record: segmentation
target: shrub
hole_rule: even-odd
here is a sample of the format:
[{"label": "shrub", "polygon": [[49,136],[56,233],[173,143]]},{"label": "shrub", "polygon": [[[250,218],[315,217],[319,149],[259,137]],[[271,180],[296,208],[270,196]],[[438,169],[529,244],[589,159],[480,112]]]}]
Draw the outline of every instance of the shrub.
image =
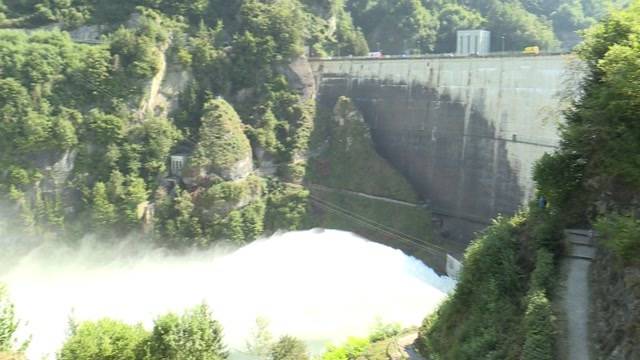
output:
[{"label": "shrub", "polygon": [[535,268],[531,275],[530,284],[530,291],[544,291],[548,294],[555,284],[555,279],[554,268],[555,270],[553,255],[545,249],[541,248],[536,251],[536,259]]},{"label": "shrub", "polygon": [[384,323],[378,318],[372,330],[369,335],[369,341],[373,343],[391,338],[401,333],[402,329],[401,325],[398,323]]},{"label": "shrub", "polygon": [[150,359],[183,360],[199,359],[204,360],[219,360],[228,358],[228,353],[222,341],[222,326],[212,316],[207,306],[203,304],[187,311],[181,316],[171,313],[163,316],[156,320],[149,344]]},{"label": "shrub", "polygon": [[[19,323],[15,316],[14,305],[8,300],[8,293],[5,287],[0,283],[0,353],[13,351],[17,350],[14,335],[18,328]],[[26,343],[20,346],[22,351],[28,344]]]},{"label": "shrub", "polygon": [[369,340],[364,338],[351,337],[347,339],[346,343],[339,347],[331,345],[327,346],[327,351],[322,355],[321,360],[347,360],[356,359],[364,353],[370,344]]},{"label": "shrub", "polygon": [[525,326],[525,343],[524,343],[522,360],[550,360],[554,358],[553,353],[554,335],[553,320],[551,308],[549,301],[543,291],[537,291],[528,297],[528,302],[524,320]]},{"label": "shrub", "polygon": [[60,360],[84,360],[88,359],[97,360],[134,360],[141,359],[144,353],[145,341],[149,334],[139,325],[133,326],[125,324],[121,322],[109,319],[103,319],[95,322],[85,322],[80,324],[75,330],[71,336],[64,344],[58,356]]},{"label": "shrub", "polygon": [[626,216],[618,214],[611,214],[598,220],[595,225],[596,230],[600,233],[603,245],[621,258],[624,264],[629,265],[633,263],[638,263],[640,258],[640,221],[630,216]]},{"label": "shrub", "polygon": [[270,353],[269,360],[305,360],[309,359],[307,352],[306,345],[301,340],[294,337],[288,336],[282,336],[272,347]]}]

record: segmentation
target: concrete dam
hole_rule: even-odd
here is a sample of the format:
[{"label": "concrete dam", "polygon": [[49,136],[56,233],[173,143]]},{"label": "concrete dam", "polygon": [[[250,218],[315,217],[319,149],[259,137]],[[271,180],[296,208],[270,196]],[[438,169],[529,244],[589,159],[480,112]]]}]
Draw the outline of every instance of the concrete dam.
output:
[{"label": "concrete dam", "polygon": [[559,143],[558,125],[562,122],[563,95],[577,83],[579,63],[574,56],[565,54],[532,56],[365,58],[310,59],[317,87],[319,106],[332,108],[340,96],[350,96],[362,113],[371,130],[376,150],[406,177],[440,220],[452,240],[467,243],[472,239],[474,232],[483,228],[498,214],[512,215],[524,204],[535,197],[535,187],[532,177],[533,165],[544,153],[553,151]]}]

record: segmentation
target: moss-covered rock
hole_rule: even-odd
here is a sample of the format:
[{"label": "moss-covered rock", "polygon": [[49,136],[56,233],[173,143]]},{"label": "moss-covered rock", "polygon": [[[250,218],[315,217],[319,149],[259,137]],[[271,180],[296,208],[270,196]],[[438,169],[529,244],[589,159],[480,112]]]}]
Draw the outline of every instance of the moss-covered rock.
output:
[{"label": "moss-covered rock", "polygon": [[230,211],[244,207],[255,201],[259,200],[262,196],[264,188],[264,184],[263,179],[253,175],[251,175],[244,179],[233,181],[228,181],[215,184],[208,188],[201,197],[197,201],[198,208],[205,214],[227,215]]},{"label": "moss-covered rock", "polygon": [[[329,120],[325,119],[325,124],[317,131],[325,133],[314,139],[328,138],[324,147],[311,163],[309,179],[315,183],[338,189],[349,190],[411,202],[418,202],[418,196],[404,177],[376,152],[370,131],[362,115],[349,98],[341,97],[338,101]],[[324,146],[316,142],[313,146],[317,149]]]},{"label": "moss-covered rock", "polygon": [[186,170],[187,177],[206,178],[217,176],[225,180],[235,180],[244,178],[252,172],[253,168],[251,146],[249,141],[244,132],[243,125],[238,115],[231,105],[221,98],[217,98],[208,102],[205,107],[199,134],[199,139],[194,153]]}]

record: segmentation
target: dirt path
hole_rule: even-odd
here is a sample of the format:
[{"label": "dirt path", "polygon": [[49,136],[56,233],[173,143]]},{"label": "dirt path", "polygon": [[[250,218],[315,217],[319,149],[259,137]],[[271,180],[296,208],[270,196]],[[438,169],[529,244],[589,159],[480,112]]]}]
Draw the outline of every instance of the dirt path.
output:
[{"label": "dirt path", "polygon": [[397,342],[400,348],[403,353],[403,359],[414,360],[425,360],[417,351],[413,345],[417,338],[417,333],[412,333],[399,338]]},{"label": "dirt path", "polygon": [[589,340],[589,317],[590,299],[589,276],[590,268],[595,252],[592,242],[592,238],[588,232],[580,231],[565,231],[569,246],[569,251],[562,264],[564,285],[560,291],[561,310],[564,316],[564,332],[562,341],[566,347],[564,357],[571,360],[575,359],[586,360],[591,359]]}]

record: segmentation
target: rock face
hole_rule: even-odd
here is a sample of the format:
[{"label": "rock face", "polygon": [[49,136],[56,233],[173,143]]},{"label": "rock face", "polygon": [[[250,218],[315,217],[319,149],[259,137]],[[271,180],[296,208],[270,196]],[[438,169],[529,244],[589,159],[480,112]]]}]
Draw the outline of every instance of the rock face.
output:
[{"label": "rock face", "polygon": [[295,59],[286,67],[281,67],[279,70],[287,79],[291,87],[297,91],[302,96],[303,100],[314,99],[316,94],[315,78],[311,66],[306,57],[302,56]]},{"label": "rock face", "polygon": [[[332,124],[329,128],[327,148],[317,157],[312,166],[315,177],[320,184],[335,188],[364,192],[368,194],[388,197],[411,202],[415,202],[419,199],[408,182],[384,159],[376,151],[369,128],[360,112],[349,98],[341,97],[337,102],[333,110]],[[367,176],[367,174],[377,174],[373,177]]]},{"label": "rock face", "polygon": [[616,260],[609,252],[599,248],[599,254],[593,264],[592,275],[593,300],[592,317],[592,331],[596,354],[595,359],[620,360],[640,359],[640,269],[636,267],[625,267],[618,265]]},{"label": "rock face", "polygon": [[140,106],[139,112],[141,116],[150,113],[156,116],[162,116],[166,117],[178,108],[178,104],[179,94],[185,89],[192,77],[191,72],[178,64],[175,64],[168,60],[166,54],[168,47],[168,43],[159,48],[160,55],[159,60],[160,67],[158,73],[149,82],[147,86],[147,96],[142,102]]}]

